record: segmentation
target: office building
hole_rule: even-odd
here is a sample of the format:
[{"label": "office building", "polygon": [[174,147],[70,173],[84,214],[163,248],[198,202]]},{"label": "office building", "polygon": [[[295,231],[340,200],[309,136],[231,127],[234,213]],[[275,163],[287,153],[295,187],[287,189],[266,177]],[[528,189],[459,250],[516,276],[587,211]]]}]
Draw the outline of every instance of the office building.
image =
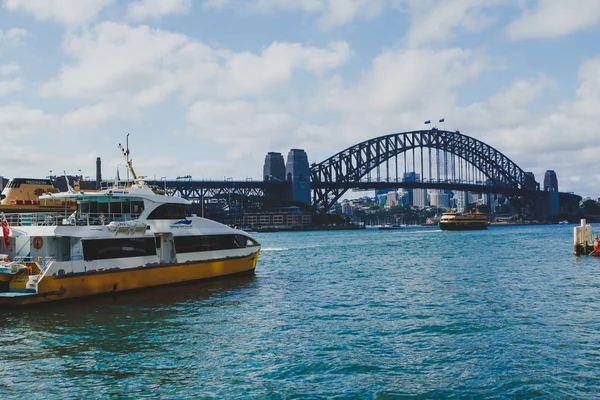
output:
[{"label": "office building", "polygon": [[428,206],[428,201],[427,190],[425,189],[413,189],[413,206],[419,207],[420,208],[424,208]]}]

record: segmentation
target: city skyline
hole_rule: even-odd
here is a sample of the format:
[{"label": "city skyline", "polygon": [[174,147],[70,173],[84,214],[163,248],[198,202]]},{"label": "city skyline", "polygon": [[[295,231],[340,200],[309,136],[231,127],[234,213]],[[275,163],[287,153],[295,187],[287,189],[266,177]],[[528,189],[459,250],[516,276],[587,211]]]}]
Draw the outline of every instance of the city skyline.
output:
[{"label": "city skyline", "polygon": [[109,178],[123,162],[117,147],[129,132],[133,161],[138,173],[152,177],[192,175],[195,179],[252,178],[260,180],[265,154],[299,148],[307,151],[310,163],[319,162],[356,143],[385,134],[431,128],[458,130],[496,148],[542,183],[546,170],[555,170],[561,190],[595,198],[600,194],[600,174],[591,173],[599,148],[595,141],[600,120],[600,50],[596,40],[600,26],[600,2],[581,1],[576,9],[561,1],[511,1],[319,0],[299,1],[277,0],[137,0],[84,0],[78,1],[0,0],[0,175],[7,177],[43,177],[51,171],[95,177],[95,157],[102,157],[104,177]]}]

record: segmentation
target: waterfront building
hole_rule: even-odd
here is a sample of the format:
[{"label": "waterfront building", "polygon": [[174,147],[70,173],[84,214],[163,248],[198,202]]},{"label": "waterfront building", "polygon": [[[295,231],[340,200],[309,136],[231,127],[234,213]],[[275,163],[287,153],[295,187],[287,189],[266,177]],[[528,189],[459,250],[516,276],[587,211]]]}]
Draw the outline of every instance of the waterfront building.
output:
[{"label": "waterfront building", "polygon": [[286,167],[282,153],[274,152],[270,152],[266,155],[263,169],[263,173],[264,181],[276,180],[277,181],[286,181]]},{"label": "waterfront building", "polygon": [[284,207],[268,210],[263,212],[247,213],[235,219],[235,224],[238,226],[256,228],[269,228],[292,227],[304,227],[312,225],[312,214],[304,211],[298,207],[292,206],[294,207]]},{"label": "waterfront building", "polygon": [[554,192],[558,192],[558,184],[557,177],[555,171],[551,170],[547,170],[544,176],[544,191]]},{"label": "waterfront building", "polygon": [[286,180],[292,182],[291,189],[291,200],[307,204],[311,204],[310,187],[310,169],[306,152],[301,149],[292,149],[288,152],[286,167]]}]

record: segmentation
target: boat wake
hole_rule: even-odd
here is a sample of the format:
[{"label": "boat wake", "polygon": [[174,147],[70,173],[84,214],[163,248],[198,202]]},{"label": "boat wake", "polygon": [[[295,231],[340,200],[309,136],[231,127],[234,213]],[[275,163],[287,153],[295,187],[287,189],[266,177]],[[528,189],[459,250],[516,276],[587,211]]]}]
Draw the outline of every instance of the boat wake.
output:
[{"label": "boat wake", "polygon": [[260,252],[271,251],[287,251],[290,249],[288,248],[264,248],[260,250],[262,251]]}]

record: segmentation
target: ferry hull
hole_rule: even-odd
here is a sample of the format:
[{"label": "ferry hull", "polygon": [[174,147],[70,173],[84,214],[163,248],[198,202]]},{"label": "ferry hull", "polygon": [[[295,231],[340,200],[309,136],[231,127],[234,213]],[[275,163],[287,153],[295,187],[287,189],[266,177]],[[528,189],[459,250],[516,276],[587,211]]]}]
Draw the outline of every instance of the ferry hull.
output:
[{"label": "ferry hull", "polygon": [[488,228],[488,222],[464,223],[441,223],[440,221],[439,226],[441,230],[457,231],[462,230],[484,230]]},{"label": "ferry hull", "polygon": [[93,296],[141,289],[217,278],[235,275],[250,274],[254,272],[258,260],[259,250],[248,256],[227,259],[138,268],[97,273],[67,275],[60,277],[46,277],[41,280],[38,287],[38,293],[0,293],[0,306],[17,306]]}]

